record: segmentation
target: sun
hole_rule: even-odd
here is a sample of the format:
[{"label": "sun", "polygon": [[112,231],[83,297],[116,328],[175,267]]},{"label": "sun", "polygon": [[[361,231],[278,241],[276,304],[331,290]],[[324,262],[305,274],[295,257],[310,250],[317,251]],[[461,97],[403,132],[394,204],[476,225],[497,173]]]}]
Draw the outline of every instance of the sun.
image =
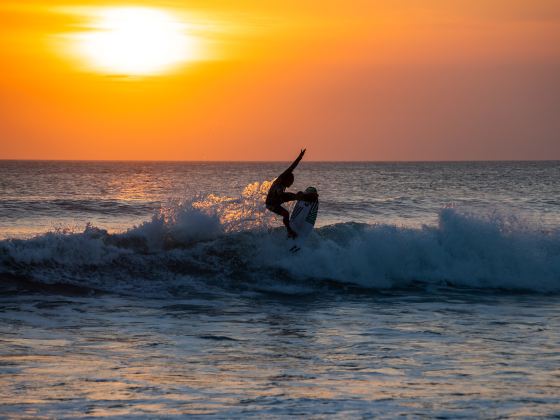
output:
[{"label": "sun", "polygon": [[101,8],[94,12],[91,30],[74,34],[73,38],[75,52],[83,58],[89,66],[99,72],[135,76],[144,76],[161,74],[196,58],[197,43],[196,38],[188,34],[188,26],[170,12],[160,9],[140,7]]}]

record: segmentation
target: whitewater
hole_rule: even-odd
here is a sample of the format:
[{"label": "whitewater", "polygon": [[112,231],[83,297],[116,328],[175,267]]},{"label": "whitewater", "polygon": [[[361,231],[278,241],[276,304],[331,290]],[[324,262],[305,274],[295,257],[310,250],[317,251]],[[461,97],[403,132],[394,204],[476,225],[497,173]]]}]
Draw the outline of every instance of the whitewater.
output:
[{"label": "whitewater", "polygon": [[481,417],[554,417],[560,413],[560,162],[370,163],[306,163],[296,170],[295,190],[317,186],[321,202],[318,225],[301,252],[293,255],[280,221],[264,208],[264,198],[274,176],[283,170],[282,163],[0,162],[0,413],[10,417],[176,417],[209,414],[218,417],[360,416]]}]

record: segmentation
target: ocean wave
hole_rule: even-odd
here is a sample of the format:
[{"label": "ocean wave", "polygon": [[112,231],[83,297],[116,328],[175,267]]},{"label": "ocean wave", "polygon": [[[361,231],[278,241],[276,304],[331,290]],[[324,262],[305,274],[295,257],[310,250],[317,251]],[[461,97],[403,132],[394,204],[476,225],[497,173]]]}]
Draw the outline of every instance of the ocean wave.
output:
[{"label": "ocean wave", "polygon": [[108,292],[171,295],[236,289],[282,291],[289,293],[307,293],[328,284],[378,290],[424,286],[428,289],[434,286],[554,293],[560,292],[560,230],[543,231],[516,218],[495,212],[474,214],[451,208],[441,209],[437,225],[414,228],[387,224],[339,223],[315,229],[302,250],[294,255],[289,252],[290,244],[283,228],[272,228],[279,223],[264,209],[262,197],[269,184],[250,184],[239,199],[212,195],[174,204],[153,216],[152,220],[115,235],[89,224],[82,232],[54,231],[29,239],[9,239],[0,241],[0,272],[4,277],[29,279],[45,284],[63,284]]},{"label": "ocean wave", "polygon": [[49,216],[58,215],[62,212],[69,214],[77,213],[86,214],[121,215],[143,215],[147,213],[151,213],[157,206],[157,202],[128,201],[113,199],[52,199],[48,200],[40,199],[0,199],[0,213],[1,217],[10,218],[18,218],[22,211],[29,212],[38,215],[44,215]]}]

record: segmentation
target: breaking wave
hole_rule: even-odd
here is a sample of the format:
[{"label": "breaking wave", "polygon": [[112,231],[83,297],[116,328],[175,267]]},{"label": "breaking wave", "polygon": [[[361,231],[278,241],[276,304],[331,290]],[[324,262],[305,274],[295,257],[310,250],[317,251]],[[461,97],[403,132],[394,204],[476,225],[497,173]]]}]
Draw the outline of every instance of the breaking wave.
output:
[{"label": "breaking wave", "polygon": [[289,252],[290,245],[283,228],[271,228],[279,224],[263,207],[263,196],[269,187],[268,183],[248,185],[241,197],[234,198],[211,195],[173,204],[163,209],[149,221],[121,233],[111,233],[88,224],[82,232],[58,230],[29,239],[9,239],[0,241],[0,282],[17,279],[45,284],[61,284],[106,292],[161,296],[205,292],[244,290],[276,291],[288,293],[305,293],[327,285],[380,289],[442,286],[549,293],[560,292],[560,230],[542,231],[514,218],[494,213],[483,215],[447,208],[441,210],[437,225],[414,228],[384,224],[340,223],[317,228],[309,238],[304,249],[294,255]]}]

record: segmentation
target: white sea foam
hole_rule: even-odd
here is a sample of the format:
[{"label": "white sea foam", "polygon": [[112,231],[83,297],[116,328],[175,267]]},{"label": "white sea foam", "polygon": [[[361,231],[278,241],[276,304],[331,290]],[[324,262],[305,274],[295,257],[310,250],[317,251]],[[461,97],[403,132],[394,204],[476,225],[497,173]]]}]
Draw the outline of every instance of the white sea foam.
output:
[{"label": "white sea foam", "polygon": [[526,289],[543,292],[560,291],[560,232],[546,232],[535,230],[494,213],[487,216],[465,214],[455,209],[443,209],[440,213],[438,226],[425,226],[418,229],[379,224],[374,225],[343,224],[330,226],[320,229],[305,251],[291,259],[283,259],[280,263],[294,275],[333,279],[342,282],[353,282],[365,287],[382,288],[405,287],[416,281],[435,284],[447,283],[451,285],[480,288],[500,288],[518,290]]},{"label": "white sea foam", "polygon": [[53,232],[26,240],[7,240],[0,242],[0,271],[53,282],[62,281],[120,292],[121,286],[114,279],[125,279],[126,286],[141,289],[145,286],[140,279],[151,278],[151,287],[159,281],[172,286],[188,286],[188,281],[209,285],[217,279],[234,279],[250,288],[252,284],[268,284],[276,290],[286,282],[305,284],[326,280],[373,289],[405,288],[415,284],[462,286],[460,287],[560,292],[560,235],[558,231],[542,231],[512,217],[492,212],[488,214],[472,214],[449,208],[440,211],[438,225],[414,228],[383,224],[372,225],[353,223],[335,224],[316,229],[303,250],[295,255],[288,252],[289,244],[282,228],[270,230],[272,218],[263,210],[262,197],[267,185],[255,184],[248,188],[240,198],[209,196],[179,203],[163,210],[149,221],[122,234],[112,234],[88,225],[82,233]]}]

